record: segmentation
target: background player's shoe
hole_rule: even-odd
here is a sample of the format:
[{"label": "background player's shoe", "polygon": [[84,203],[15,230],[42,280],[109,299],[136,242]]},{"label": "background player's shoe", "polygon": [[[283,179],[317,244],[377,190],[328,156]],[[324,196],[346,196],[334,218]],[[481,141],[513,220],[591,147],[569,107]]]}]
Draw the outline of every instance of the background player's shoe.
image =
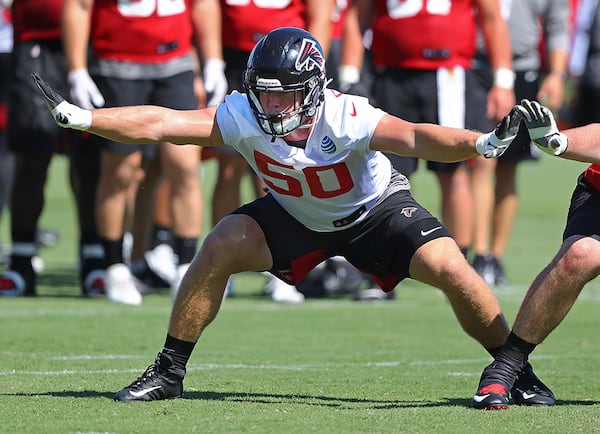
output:
[{"label": "background player's shoe", "polygon": [[140,401],[149,401],[179,398],[183,397],[183,378],[186,370],[175,368],[171,359],[163,353],[159,353],[154,364],[150,365],[144,372],[144,373],[129,385],[118,392],[114,396],[114,400],[123,402]]},{"label": "background player's shoe", "polygon": [[134,262],[131,266],[131,271],[134,276],[150,288],[170,288],[175,280],[178,278],[176,262],[177,259],[171,246],[167,244],[160,244],[155,247],[144,254],[144,259]]},{"label": "background player's shoe", "polygon": [[37,231],[36,238],[36,243],[41,247],[55,247],[60,240],[60,234],[57,230],[47,229],[42,228]]},{"label": "background player's shoe", "polygon": [[504,286],[508,284],[508,280],[505,273],[504,268],[501,262],[498,258],[494,257],[493,260],[494,273],[495,283],[498,286]]},{"label": "background player's shoe", "polygon": [[484,280],[488,286],[493,286],[496,282],[494,264],[494,258],[491,253],[487,253],[483,255],[475,255],[472,265],[475,270]]},{"label": "background player's shoe", "polygon": [[96,297],[104,295],[106,294],[105,287],[106,271],[101,269],[97,269],[91,271],[84,277],[82,285],[82,292],[84,296],[92,297]]},{"label": "background player's shoe", "polygon": [[275,276],[269,276],[269,279],[263,288],[264,292],[272,301],[282,303],[302,303],[305,298],[303,294],[299,292],[294,285],[290,285]]},{"label": "background player's shoe", "polygon": [[174,301],[177,295],[181,283],[190,266],[190,263],[178,265],[176,270],[177,274],[176,277],[171,284],[170,293],[171,300]]},{"label": "background player's shoe", "polygon": [[528,362],[520,373],[519,372],[516,380],[511,390],[511,396],[516,404],[521,405],[536,405],[551,406],[555,405],[556,401],[555,397],[552,391],[536,376],[530,363]]},{"label": "background player's shoe", "polygon": [[133,305],[140,305],[142,301],[142,296],[137,288],[135,279],[126,265],[121,263],[110,265],[106,270],[105,285],[105,291],[108,299],[114,302]]},{"label": "background player's shoe", "polygon": [[26,284],[23,276],[19,273],[13,270],[9,270],[0,275],[0,296],[13,297],[24,296],[26,289]]},{"label": "background player's shoe", "polygon": [[508,405],[509,401],[506,389],[503,385],[494,383],[479,388],[478,390],[472,399],[472,406],[477,409],[494,410],[499,410],[508,409]]}]

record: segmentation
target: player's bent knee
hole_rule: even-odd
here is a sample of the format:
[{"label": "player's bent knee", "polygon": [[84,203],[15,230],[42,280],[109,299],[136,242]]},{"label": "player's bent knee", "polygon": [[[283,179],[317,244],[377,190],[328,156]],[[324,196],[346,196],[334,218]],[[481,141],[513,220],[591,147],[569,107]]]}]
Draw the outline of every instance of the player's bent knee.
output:
[{"label": "player's bent knee", "polygon": [[468,264],[452,239],[443,237],[435,239],[425,244],[419,248],[411,260],[410,273],[412,277],[423,282],[431,283],[438,287],[447,287],[452,281],[456,284],[468,277],[477,276]]},{"label": "player's bent knee", "polygon": [[582,275],[590,273],[596,277],[600,272],[600,240],[590,237],[582,237],[575,240],[567,240],[564,244],[571,243],[560,259],[559,265],[565,275]]},{"label": "player's bent knee", "polygon": [[235,214],[226,216],[216,226],[206,237],[201,249],[203,260],[217,266],[224,266],[236,272],[270,268],[272,262],[269,250],[262,231],[256,222],[249,216]]}]

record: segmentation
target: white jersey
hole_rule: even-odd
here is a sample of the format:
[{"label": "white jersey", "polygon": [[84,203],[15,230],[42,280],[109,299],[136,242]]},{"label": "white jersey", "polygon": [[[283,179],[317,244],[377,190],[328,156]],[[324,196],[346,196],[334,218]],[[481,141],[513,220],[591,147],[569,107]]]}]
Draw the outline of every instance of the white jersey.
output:
[{"label": "white jersey", "polygon": [[262,131],[244,94],[233,91],[217,109],[217,122],[226,145],[232,146],[244,157],[269,188],[274,197],[282,207],[302,224],[313,231],[326,232],[345,229],[365,218],[369,211],[384,192],[391,178],[391,163],[382,153],[369,148],[372,135],[384,112],[370,105],[366,98],[342,94],[327,88],[324,101],[318,109],[313,127],[304,149],[290,146],[281,137],[272,141],[272,137]]}]

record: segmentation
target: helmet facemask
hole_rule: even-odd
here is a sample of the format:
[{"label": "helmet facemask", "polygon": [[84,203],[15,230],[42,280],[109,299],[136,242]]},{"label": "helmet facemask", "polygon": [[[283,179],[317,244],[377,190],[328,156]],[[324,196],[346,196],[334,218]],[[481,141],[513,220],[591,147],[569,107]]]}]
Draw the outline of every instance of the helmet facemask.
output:
[{"label": "helmet facemask", "polygon": [[[307,128],[311,125],[319,105],[324,99],[323,91],[326,85],[325,72],[325,61],[323,51],[317,40],[309,33],[302,29],[289,27],[274,30],[261,39],[256,45],[249,57],[247,69],[244,74],[243,83],[248,95],[248,99],[258,123],[263,131],[274,138],[284,136],[299,128]],[[274,114],[266,113],[260,99],[261,92],[294,92],[294,104],[280,113]]]},{"label": "helmet facemask", "polygon": [[[266,133],[273,136],[281,137],[286,135],[298,128],[307,127],[312,123],[312,119],[316,113],[318,106],[323,98],[323,88],[324,78],[321,82],[315,75],[304,82],[296,85],[282,85],[277,79],[258,79],[256,85],[249,85],[248,90],[249,100],[261,129]],[[260,101],[260,92],[288,92],[294,94],[293,107],[276,114],[270,114],[266,113]]]}]

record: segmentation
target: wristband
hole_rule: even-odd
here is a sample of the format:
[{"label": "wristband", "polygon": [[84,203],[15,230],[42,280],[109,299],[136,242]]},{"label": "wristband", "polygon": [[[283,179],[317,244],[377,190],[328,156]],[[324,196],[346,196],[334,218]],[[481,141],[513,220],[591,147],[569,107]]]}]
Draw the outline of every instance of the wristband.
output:
[{"label": "wristband", "polygon": [[499,87],[503,89],[507,89],[511,90],[514,88],[515,74],[511,69],[507,68],[499,68],[494,71],[494,86]]}]

